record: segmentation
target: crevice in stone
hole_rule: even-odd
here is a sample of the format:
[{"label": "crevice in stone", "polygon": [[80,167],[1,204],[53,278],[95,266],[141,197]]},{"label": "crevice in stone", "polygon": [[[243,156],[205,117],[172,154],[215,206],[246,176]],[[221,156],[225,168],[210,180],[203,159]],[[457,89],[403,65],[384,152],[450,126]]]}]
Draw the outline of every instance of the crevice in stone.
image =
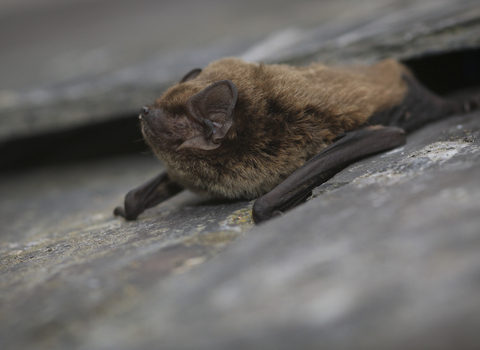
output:
[{"label": "crevice in stone", "polygon": [[138,116],[127,116],[115,120],[87,125],[73,129],[56,132],[46,133],[39,135],[11,140],[0,144],[0,172],[18,171],[27,170],[31,168],[50,164],[71,163],[88,159],[96,159],[118,155],[150,152],[142,137],[139,125]]},{"label": "crevice in stone", "polygon": [[480,86],[480,48],[475,49],[468,49],[434,55],[428,55],[403,61],[403,63],[409,67],[420,81],[431,90],[441,95],[447,95],[459,90],[469,89],[476,86]]}]

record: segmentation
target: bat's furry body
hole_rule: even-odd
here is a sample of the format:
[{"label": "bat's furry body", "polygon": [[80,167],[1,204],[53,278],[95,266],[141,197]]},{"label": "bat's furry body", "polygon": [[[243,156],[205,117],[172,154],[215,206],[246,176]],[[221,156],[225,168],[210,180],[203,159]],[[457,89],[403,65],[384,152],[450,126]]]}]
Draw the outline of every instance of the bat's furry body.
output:
[{"label": "bat's furry body", "polygon": [[[410,131],[428,122],[462,110],[461,105],[437,97],[421,86],[405,66],[392,59],[382,61],[372,66],[331,67],[316,63],[306,67],[249,63],[232,57],[211,63],[202,71],[196,70],[168,90],[150,106],[144,108],[140,117],[145,138],[154,152],[166,165],[168,174],[155,186],[155,200],[130,200],[136,203],[135,215],[120,210],[116,213],[132,219],[140,212],[183,188],[212,197],[248,199],[256,198],[270,191],[313,157],[333,143],[340,135],[374,124],[397,126]],[[176,184],[175,191],[166,190]]]},{"label": "bat's furry body", "polygon": [[317,63],[303,69],[284,65],[268,65],[249,63],[236,59],[224,59],[208,65],[195,79],[174,86],[153,104],[153,108],[163,109],[170,119],[186,113],[185,106],[187,99],[214,83],[226,79],[232,80],[239,92],[234,111],[234,124],[219,148],[212,150],[189,148],[177,149],[175,144],[161,144],[149,128],[148,123],[144,123],[144,133],[149,144],[155,153],[166,165],[171,178],[192,191],[214,197],[253,199],[269,191],[321,150],[328,146],[341,133],[355,129],[367,122],[372,115],[400,103],[406,93],[406,84],[401,78],[404,68],[394,60],[384,61],[372,67],[360,68],[332,68]]}]

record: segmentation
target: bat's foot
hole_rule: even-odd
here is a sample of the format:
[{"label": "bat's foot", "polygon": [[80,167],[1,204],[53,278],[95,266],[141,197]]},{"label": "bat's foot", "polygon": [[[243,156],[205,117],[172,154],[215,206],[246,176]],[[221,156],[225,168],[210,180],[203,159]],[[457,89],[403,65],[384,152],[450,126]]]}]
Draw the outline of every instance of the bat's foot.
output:
[{"label": "bat's foot", "polygon": [[261,199],[257,199],[254,204],[252,210],[252,215],[254,222],[258,224],[259,223],[265,221],[269,219],[273,216],[273,214],[271,210],[271,206],[265,205]]}]

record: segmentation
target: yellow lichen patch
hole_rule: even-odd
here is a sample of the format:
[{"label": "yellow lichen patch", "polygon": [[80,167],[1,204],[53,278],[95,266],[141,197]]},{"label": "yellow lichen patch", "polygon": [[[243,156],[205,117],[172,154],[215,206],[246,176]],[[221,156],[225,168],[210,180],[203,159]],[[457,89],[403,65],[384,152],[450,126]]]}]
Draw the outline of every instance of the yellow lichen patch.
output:
[{"label": "yellow lichen patch", "polygon": [[206,246],[210,246],[223,247],[237,238],[240,234],[249,230],[254,226],[252,215],[252,210],[253,202],[246,207],[236,211],[227,217],[224,221],[220,223],[220,229],[216,231],[207,233],[203,233],[205,228],[198,230],[196,234],[185,239],[183,244],[192,245],[196,244]]},{"label": "yellow lichen patch", "polygon": [[224,221],[224,225],[229,226],[239,227],[241,231],[245,231],[249,229],[254,226],[254,223],[252,215],[252,209],[254,201],[252,201],[248,206],[237,211],[232,214]]}]

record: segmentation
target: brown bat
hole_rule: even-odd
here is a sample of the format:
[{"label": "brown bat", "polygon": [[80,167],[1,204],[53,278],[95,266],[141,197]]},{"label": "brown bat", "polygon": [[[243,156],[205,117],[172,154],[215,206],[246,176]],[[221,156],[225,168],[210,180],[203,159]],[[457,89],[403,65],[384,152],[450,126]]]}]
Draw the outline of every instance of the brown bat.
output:
[{"label": "brown bat", "polygon": [[196,69],[187,74],[180,82],[169,89],[151,105],[142,108],[140,117],[143,135],[154,152],[167,168],[166,172],[132,190],[126,195],[124,207],[117,207],[113,213],[132,221],[146,209],[154,206],[185,189],[208,197],[235,199],[257,199],[253,208],[253,217],[256,222],[263,221],[304,201],[315,187],[326,181],[346,166],[364,157],[402,145],[405,141],[405,134],[435,120],[478,107],[478,103],[460,103],[440,98],[421,85],[404,65],[392,59],[385,60],[371,66],[331,67],[316,63],[306,67],[249,63],[232,57],[211,63],[204,70]]}]

